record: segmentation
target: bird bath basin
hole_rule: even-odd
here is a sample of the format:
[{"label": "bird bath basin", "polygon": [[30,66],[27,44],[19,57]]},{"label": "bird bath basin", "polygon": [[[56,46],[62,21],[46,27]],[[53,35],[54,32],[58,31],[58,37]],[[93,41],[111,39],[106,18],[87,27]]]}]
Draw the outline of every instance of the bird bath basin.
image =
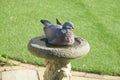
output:
[{"label": "bird bath basin", "polygon": [[44,74],[44,80],[70,80],[71,75],[70,70],[71,72],[71,67],[70,60],[73,59],[78,58],[84,56],[89,52],[90,48],[88,43],[87,40],[76,37],[75,39],[75,43],[71,46],[58,46],[52,45],[48,43],[47,42],[47,38],[46,40],[45,36],[37,36],[39,37],[32,38],[29,43],[28,46],[29,51],[34,55],[38,57],[45,58],[46,66],[46,70]]}]

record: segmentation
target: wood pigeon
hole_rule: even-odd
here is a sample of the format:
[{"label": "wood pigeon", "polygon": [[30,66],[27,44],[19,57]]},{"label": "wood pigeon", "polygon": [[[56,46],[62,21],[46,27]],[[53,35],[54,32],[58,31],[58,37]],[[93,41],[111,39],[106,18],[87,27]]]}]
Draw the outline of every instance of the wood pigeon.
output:
[{"label": "wood pigeon", "polygon": [[74,29],[74,26],[72,22],[66,22],[62,25],[58,19],[56,19],[56,23],[58,24],[55,25],[50,22],[51,21],[45,20],[41,20],[40,22],[44,25],[44,29],[45,35],[48,41],[48,43],[52,44],[53,45],[71,45],[75,42],[74,37],[74,35],[72,31],[70,30]]}]

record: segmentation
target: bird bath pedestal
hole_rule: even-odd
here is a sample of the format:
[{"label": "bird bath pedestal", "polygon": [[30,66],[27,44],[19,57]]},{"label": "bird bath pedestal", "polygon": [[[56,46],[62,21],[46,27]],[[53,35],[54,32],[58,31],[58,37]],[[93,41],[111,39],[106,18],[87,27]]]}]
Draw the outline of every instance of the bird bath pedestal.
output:
[{"label": "bird bath pedestal", "polygon": [[71,65],[70,60],[73,59],[78,58],[84,56],[88,53],[90,48],[88,42],[86,40],[79,38],[76,37],[75,39],[75,43],[71,46],[55,46],[47,43],[47,38],[46,40],[45,36],[38,36],[40,37],[36,37],[32,39],[31,39],[28,45],[28,48],[29,50],[32,54],[42,58],[45,58],[46,65],[46,69],[44,73],[44,80],[72,80],[70,79],[71,77],[72,76],[70,70],[71,72]]}]

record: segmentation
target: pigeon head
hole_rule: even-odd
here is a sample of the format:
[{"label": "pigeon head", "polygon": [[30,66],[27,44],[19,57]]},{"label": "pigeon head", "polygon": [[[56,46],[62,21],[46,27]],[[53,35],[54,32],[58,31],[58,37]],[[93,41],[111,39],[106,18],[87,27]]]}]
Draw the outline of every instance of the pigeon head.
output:
[{"label": "pigeon head", "polygon": [[71,22],[65,22],[63,25],[62,29],[71,29],[69,30],[74,29],[74,24]]}]

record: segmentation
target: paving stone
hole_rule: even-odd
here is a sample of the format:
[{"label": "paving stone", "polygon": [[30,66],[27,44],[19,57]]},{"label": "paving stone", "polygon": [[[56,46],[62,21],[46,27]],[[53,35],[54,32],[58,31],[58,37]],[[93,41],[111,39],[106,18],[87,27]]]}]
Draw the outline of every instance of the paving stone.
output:
[{"label": "paving stone", "polygon": [[12,66],[12,70],[16,70],[23,69],[27,69],[25,67],[19,66]]},{"label": "paving stone", "polygon": [[73,80],[102,80],[100,79],[89,78],[83,77],[78,77],[74,76],[70,79]]},{"label": "paving stone", "polygon": [[0,72],[0,80],[2,80],[2,72]]},{"label": "paving stone", "polygon": [[16,70],[21,69],[25,69],[25,67],[19,66],[9,66],[5,67],[0,67],[0,70],[1,72],[6,71]]},{"label": "paving stone", "polygon": [[98,79],[96,78],[103,79],[103,75],[94,74],[88,73],[84,76],[90,78],[95,78]]},{"label": "paving stone", "polygon": [[[16,66],[6,66],[0,67],[0,73],[1,71],[0,75],[0,80],[1,80],[1,78],[4,78],[4,80],[43,80],[43,76],[45,69],[45,67],[41,67],[30,64],[26,64],[16,61],[10,61],[15,64],[20,64]],[[71,71],[72,75],[73,75],[71,80],[120,80],[120,76],[111,76],[105,75],[103,76],[95,74],[88,73],[82,72]],[[9,76],[3,74],[7,73],[6,74],[10,73],[9,75]],[[6,79],[3,77],[7,76],[8,78]],[[27,70],[29,71],[25,72],[27,68]],[[11,72],[13,73],[11,75],[10,71]],[[12,79],[10,78],[8,77],[12,77]],[[39,75],[40,79],[38,77]],[[19,79],[16,78],[19,77]],[[26,77],[28,78],[23,78]],[[32,78],[34,77],[35,79]]]},{"label": "paving stone", "polygon": [[13,60],[9,60],[10,63],[17,65],[21,64],[21,62]]},{"label": "paving stone", "polygon": [[3,66],[5,67],[0,67],[0,69],[1,73],[3,71],[7,71],[12,69],[12,67],[10,66]]},{"label": "paving stone", "polygon": [[24,63],[20,64],[20,66],[31,69],[36,69],[38,67],[31,64],[22,64]]},{"label": "paving stone", "polygon": [[72,77],[73,76],[83,77],[87,74],[84,72],[73,71],[70,73],[72,73]]},{"label": "paving stone", "polygon": [[2,72],[2,80],[38,80],[38,76],[36,71],[34,70],[27,69],[25,70],[20,70],[10,71]]},{"label": "paving stone", "polygon": [[37,69],[39,78],[41,79],[39,80],[43,80],[43,76],[44,74],[45,68],[40,67],[40,68]]},{"label": "paving stone", "polygon": [[111,76],[105,75],[104,74],[103,79],[110,80],[120,80],[120,76]]}]

